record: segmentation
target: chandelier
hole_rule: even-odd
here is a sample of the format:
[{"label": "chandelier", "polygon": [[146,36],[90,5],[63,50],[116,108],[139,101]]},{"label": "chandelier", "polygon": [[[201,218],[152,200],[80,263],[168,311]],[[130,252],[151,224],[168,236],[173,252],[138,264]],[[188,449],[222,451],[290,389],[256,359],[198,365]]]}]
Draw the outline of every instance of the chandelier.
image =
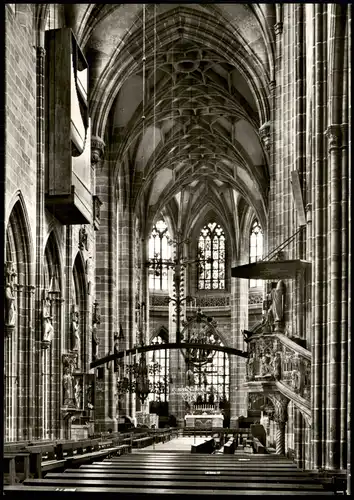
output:
[{"label": "chandelier", "polygon": [[[123,364],[120,363],[118,367],[118,376],[116,386],[118,397],[128,393],[136,393],[143,405],[149,394],[154,394],[161,395],[166,393],[168,385],[168,380],[167,376],[159,377],[159,381],[153,381],[149,380],[149,376],[154,376],[159,375],[162,369],[161,365],[153,359],[151,363],[146,363],[146,356],[145,352],[141,352],[139,362],[137,359],[138,355],[134,355],[134,360],[129,363],[125,363],[125,359],[123,359]],[[134,345],[135,349],[140,345]]]},{"label": "chandelier", "polygon": [[[212,362],[214,356],[216,351],[211,347],[214,345],[220,345],[221,341],[217,334],[216,325],[216,321],[202,313],[199,307],[195,316],[191,318],[187,318],[187,321],[182,321],[182,326],[184,327],[181,333],[181,344],[185,343],[192,344],[192,346],[181,350],[184,356],[186,361],[196,365],[204,365]],[[193,344],[203,344],[203,347],[197,346],[193,347]]]}]

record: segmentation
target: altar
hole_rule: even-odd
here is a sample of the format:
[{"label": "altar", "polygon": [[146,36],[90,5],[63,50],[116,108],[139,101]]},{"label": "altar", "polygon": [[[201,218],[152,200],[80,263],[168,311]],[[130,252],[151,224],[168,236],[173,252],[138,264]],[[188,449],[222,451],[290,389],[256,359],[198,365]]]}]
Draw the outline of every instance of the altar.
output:
[{"label": "altar", "polygon": [[198,428],[219,428],[223,427],[223,423],[224,417],[222,414],[209,414],[204,412],[200,414],[187,414],[185,417],[185,423],[187,428],[195,427]]}]

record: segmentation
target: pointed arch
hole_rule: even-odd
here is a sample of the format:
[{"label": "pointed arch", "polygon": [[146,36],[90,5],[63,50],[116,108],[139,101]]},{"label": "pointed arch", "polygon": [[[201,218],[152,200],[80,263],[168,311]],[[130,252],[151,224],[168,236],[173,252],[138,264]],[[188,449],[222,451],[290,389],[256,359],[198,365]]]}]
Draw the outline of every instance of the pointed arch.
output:
[{"label": "pointed arch", "polygon": [[[30,393],[30,389],[27,380],[32,369],[31,362],[31,354],[28,348],[32,339],[29,336],[29,325],[32,321],[33,310],[34,306],[30,287],[32,283],[31,268],[32,257],[31,244],[31,239],[26,208],[23,199],[22,195],[19,191],[14,198],[6,229],[5,258],[6,268],[11,269],[12,275],[9,288],[11,300],[5,304],[6,308],[6,317],[9,317],[7,309],[11,307],[12,315],[11,321],[7,322],[4,354],[5,362],[5,441],[14,441],[28,438],[29,418],[28,400]],[[20,408],[26,408],[25,412],[19,412]],[[24,369],[19,370],[19,366],[24,366]],[[8,274],[5,282],[9,282]]]},{"label": "pointed arch", "polygon": [[72,349],[75,342],[71,330],[72,326],[72,316],[74,312],[78,312],[79,316],[79,329],[78,331],[80,339],[78,350],[78,368],[84,371],[89,361],[88,345],[87,338],[88,323],[87,319],[88,309],[88,298],[87,300],[88,288],[86,274],[86,265],[81,251],[78,251],[72,269],[72,290],[71,299],[70,322],[70,338],[68,340],[68,348]]}]

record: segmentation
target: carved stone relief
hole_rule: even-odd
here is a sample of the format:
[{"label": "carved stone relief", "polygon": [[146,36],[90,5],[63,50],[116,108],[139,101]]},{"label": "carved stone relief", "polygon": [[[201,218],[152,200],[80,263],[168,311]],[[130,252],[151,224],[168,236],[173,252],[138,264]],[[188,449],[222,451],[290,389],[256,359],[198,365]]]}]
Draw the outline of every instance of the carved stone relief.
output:
[{"label": "carved stone relief", "polygon": [[273,380],[280,381],[285,384],[291,389],[305,399],[310,399],[311,387],[311,361],[305,357],[300,355],[295,349],[292,349],[285,345],[274,335],[257,335],[257,337],[252,339],[249,344],[249,357],[246,364],[246,377],[247,381],[260,380]]},{"label": "carved stone relief", "polygon": [[272,401],[272,402],[274,406],[274,413],[273,420],[278,423],[280,424],[284,424],[287,422],[288,418],[288,414],[287,410],[289,401],[289,399],[279,393],[271,393],[266,396]]}]

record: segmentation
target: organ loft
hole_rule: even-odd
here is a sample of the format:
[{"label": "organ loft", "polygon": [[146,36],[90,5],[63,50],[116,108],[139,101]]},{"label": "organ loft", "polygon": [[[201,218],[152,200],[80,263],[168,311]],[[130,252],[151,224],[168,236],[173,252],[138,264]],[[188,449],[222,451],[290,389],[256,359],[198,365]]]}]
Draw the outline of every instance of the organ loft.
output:
[{"label": "organ loft", "polygon": [[41,491],[114,493],[118,495],[197,494],[351,494],[351,239],[351,4],[324,3],[222,3],[5,4],[4,183],[3,487],[7,497]]}]

